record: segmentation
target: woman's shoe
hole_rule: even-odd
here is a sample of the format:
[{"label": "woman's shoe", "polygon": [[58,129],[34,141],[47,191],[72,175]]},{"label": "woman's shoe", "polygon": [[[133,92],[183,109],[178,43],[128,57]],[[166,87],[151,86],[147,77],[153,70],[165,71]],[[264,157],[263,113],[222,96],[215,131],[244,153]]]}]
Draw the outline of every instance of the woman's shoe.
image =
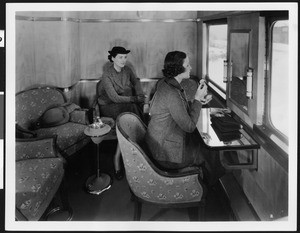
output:
[{"label": "woman's shoe", "polygon": [[117,180],[121,180],[124,176],[124,173],[122,169],[121,169],[117,171],[115,171],[115,177]]}]

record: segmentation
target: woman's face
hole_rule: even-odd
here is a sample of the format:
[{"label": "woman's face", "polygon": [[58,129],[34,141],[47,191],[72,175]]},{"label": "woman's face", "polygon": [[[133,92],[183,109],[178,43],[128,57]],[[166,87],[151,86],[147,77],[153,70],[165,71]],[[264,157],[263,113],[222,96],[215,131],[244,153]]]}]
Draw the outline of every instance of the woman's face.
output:
[{"label": "woman's face", "polygon": [[189,62],[189,58],[187,57],[184,59],[183,66],[185,69],[185,71],[181,74],[183,78],[187,78],[186,79],[190,77],[190,72],[192,68]]},{"label": "woman's face", "polygon": [[116,57],[112,57],[112,61],[113,59],[114,65],[115,65],[121,68],[125,66],[127,59],[127,54],[117,54]]}]

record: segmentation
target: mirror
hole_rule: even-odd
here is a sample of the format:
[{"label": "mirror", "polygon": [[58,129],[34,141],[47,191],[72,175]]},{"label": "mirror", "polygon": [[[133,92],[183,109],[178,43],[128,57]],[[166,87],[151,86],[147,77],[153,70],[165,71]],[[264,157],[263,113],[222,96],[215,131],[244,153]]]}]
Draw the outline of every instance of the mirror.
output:
[{"label": "mirror", "polygon": [[232,101],[234,103],[244,111],[247,112],[248,110],[248,98],[246,97],[247,79],[247,70],[249,66],[250,46],[250,30],[230,30],[230,38],[229,45],[230,47],[228,68],[229,70],[229,97]]}]

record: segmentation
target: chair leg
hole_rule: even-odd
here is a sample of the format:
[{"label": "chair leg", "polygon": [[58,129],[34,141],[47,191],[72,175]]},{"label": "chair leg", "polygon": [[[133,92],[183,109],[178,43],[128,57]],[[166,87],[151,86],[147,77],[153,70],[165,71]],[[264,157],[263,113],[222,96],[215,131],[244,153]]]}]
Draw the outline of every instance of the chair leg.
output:
[{"label": "chair leg", "polygon": [[204,199],[202,199],[200,203],[200,212],[199,210],[200,216],[199,215],[200,219],[198,220],[202,221],[205,221],[206,219],[205,218],[205,214],[206,200]]},{"label": "chair leg", "polygon": [[63,177],[62,182],[59,188],[59,194],[62,206],[58,206],[54,208],[52,208],[49,212],[48,211],[43,219],[43,220],[47,220],[51,215],[56,213],[57,212],[61,212],[66,211],[68,212],[68,216],[66,220],[64,221],[71,221],[73,217],[73,211],[69,203],[68,198],[68,193],[66,185],[65,177]]},{"label": "chair leg", "polygon": [[114,165],[115,171],[119,171],[121,168],[121,163],[120,165],[121,161],[121,153],[120,148],[118,143],[117,146],[116,151],[115,153],[113,161],[114,159]]},{"label": "chair leg", "polygon": [[68,211],[69,215],[67,221],[68,221],[72,220],[73,216],[73,210],[70,205],[68,197],[68,191],[66,185],[66,180],[64,176],[62,183],[62,187],[60,193],[61,200],[62,202],[63,210]]},{"label": "chair leg", "polygon": [[199,221],[199,208],[197,207],[189,207],[188,209],[188,213],[190,221]]},{"label": "chair leg", "polygon": [[135,201],[136,199],[132,191],[130,190],[132,189],[129,189],[131,194],[130,201]]},{"label": "chair leg", "polygon": [[140,221],[141,215],[142,203],[137,200],[135,200],[134,215],[134,221]]}]

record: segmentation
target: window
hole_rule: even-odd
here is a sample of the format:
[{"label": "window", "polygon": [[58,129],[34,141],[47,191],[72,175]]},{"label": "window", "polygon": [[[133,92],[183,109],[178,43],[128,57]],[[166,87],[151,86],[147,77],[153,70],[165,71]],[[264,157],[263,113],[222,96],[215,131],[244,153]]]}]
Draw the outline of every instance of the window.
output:
[{"label": "window", "polygon": [[288,107],[289,95],[289,50],[288,37],[289,31],[288,20],[275,20],[270,24],[269,43],[270,44],[269,60],[268,62],[270,67],[269,80],[269,105],[268,103],[269,109],[267,109],[269,118],[268,120],[271,127],[287,138],[288,133],[289,111]]},{"label": "window", "polygon": [[224,72],[224,62],[227,58],[227,24],[208,24],[208,57],[207,62],[208,60],[207,68],[209,79],[214,83],[216,87],[223,91],[224,94],[226,91],[226,83],[223,82]]}]

